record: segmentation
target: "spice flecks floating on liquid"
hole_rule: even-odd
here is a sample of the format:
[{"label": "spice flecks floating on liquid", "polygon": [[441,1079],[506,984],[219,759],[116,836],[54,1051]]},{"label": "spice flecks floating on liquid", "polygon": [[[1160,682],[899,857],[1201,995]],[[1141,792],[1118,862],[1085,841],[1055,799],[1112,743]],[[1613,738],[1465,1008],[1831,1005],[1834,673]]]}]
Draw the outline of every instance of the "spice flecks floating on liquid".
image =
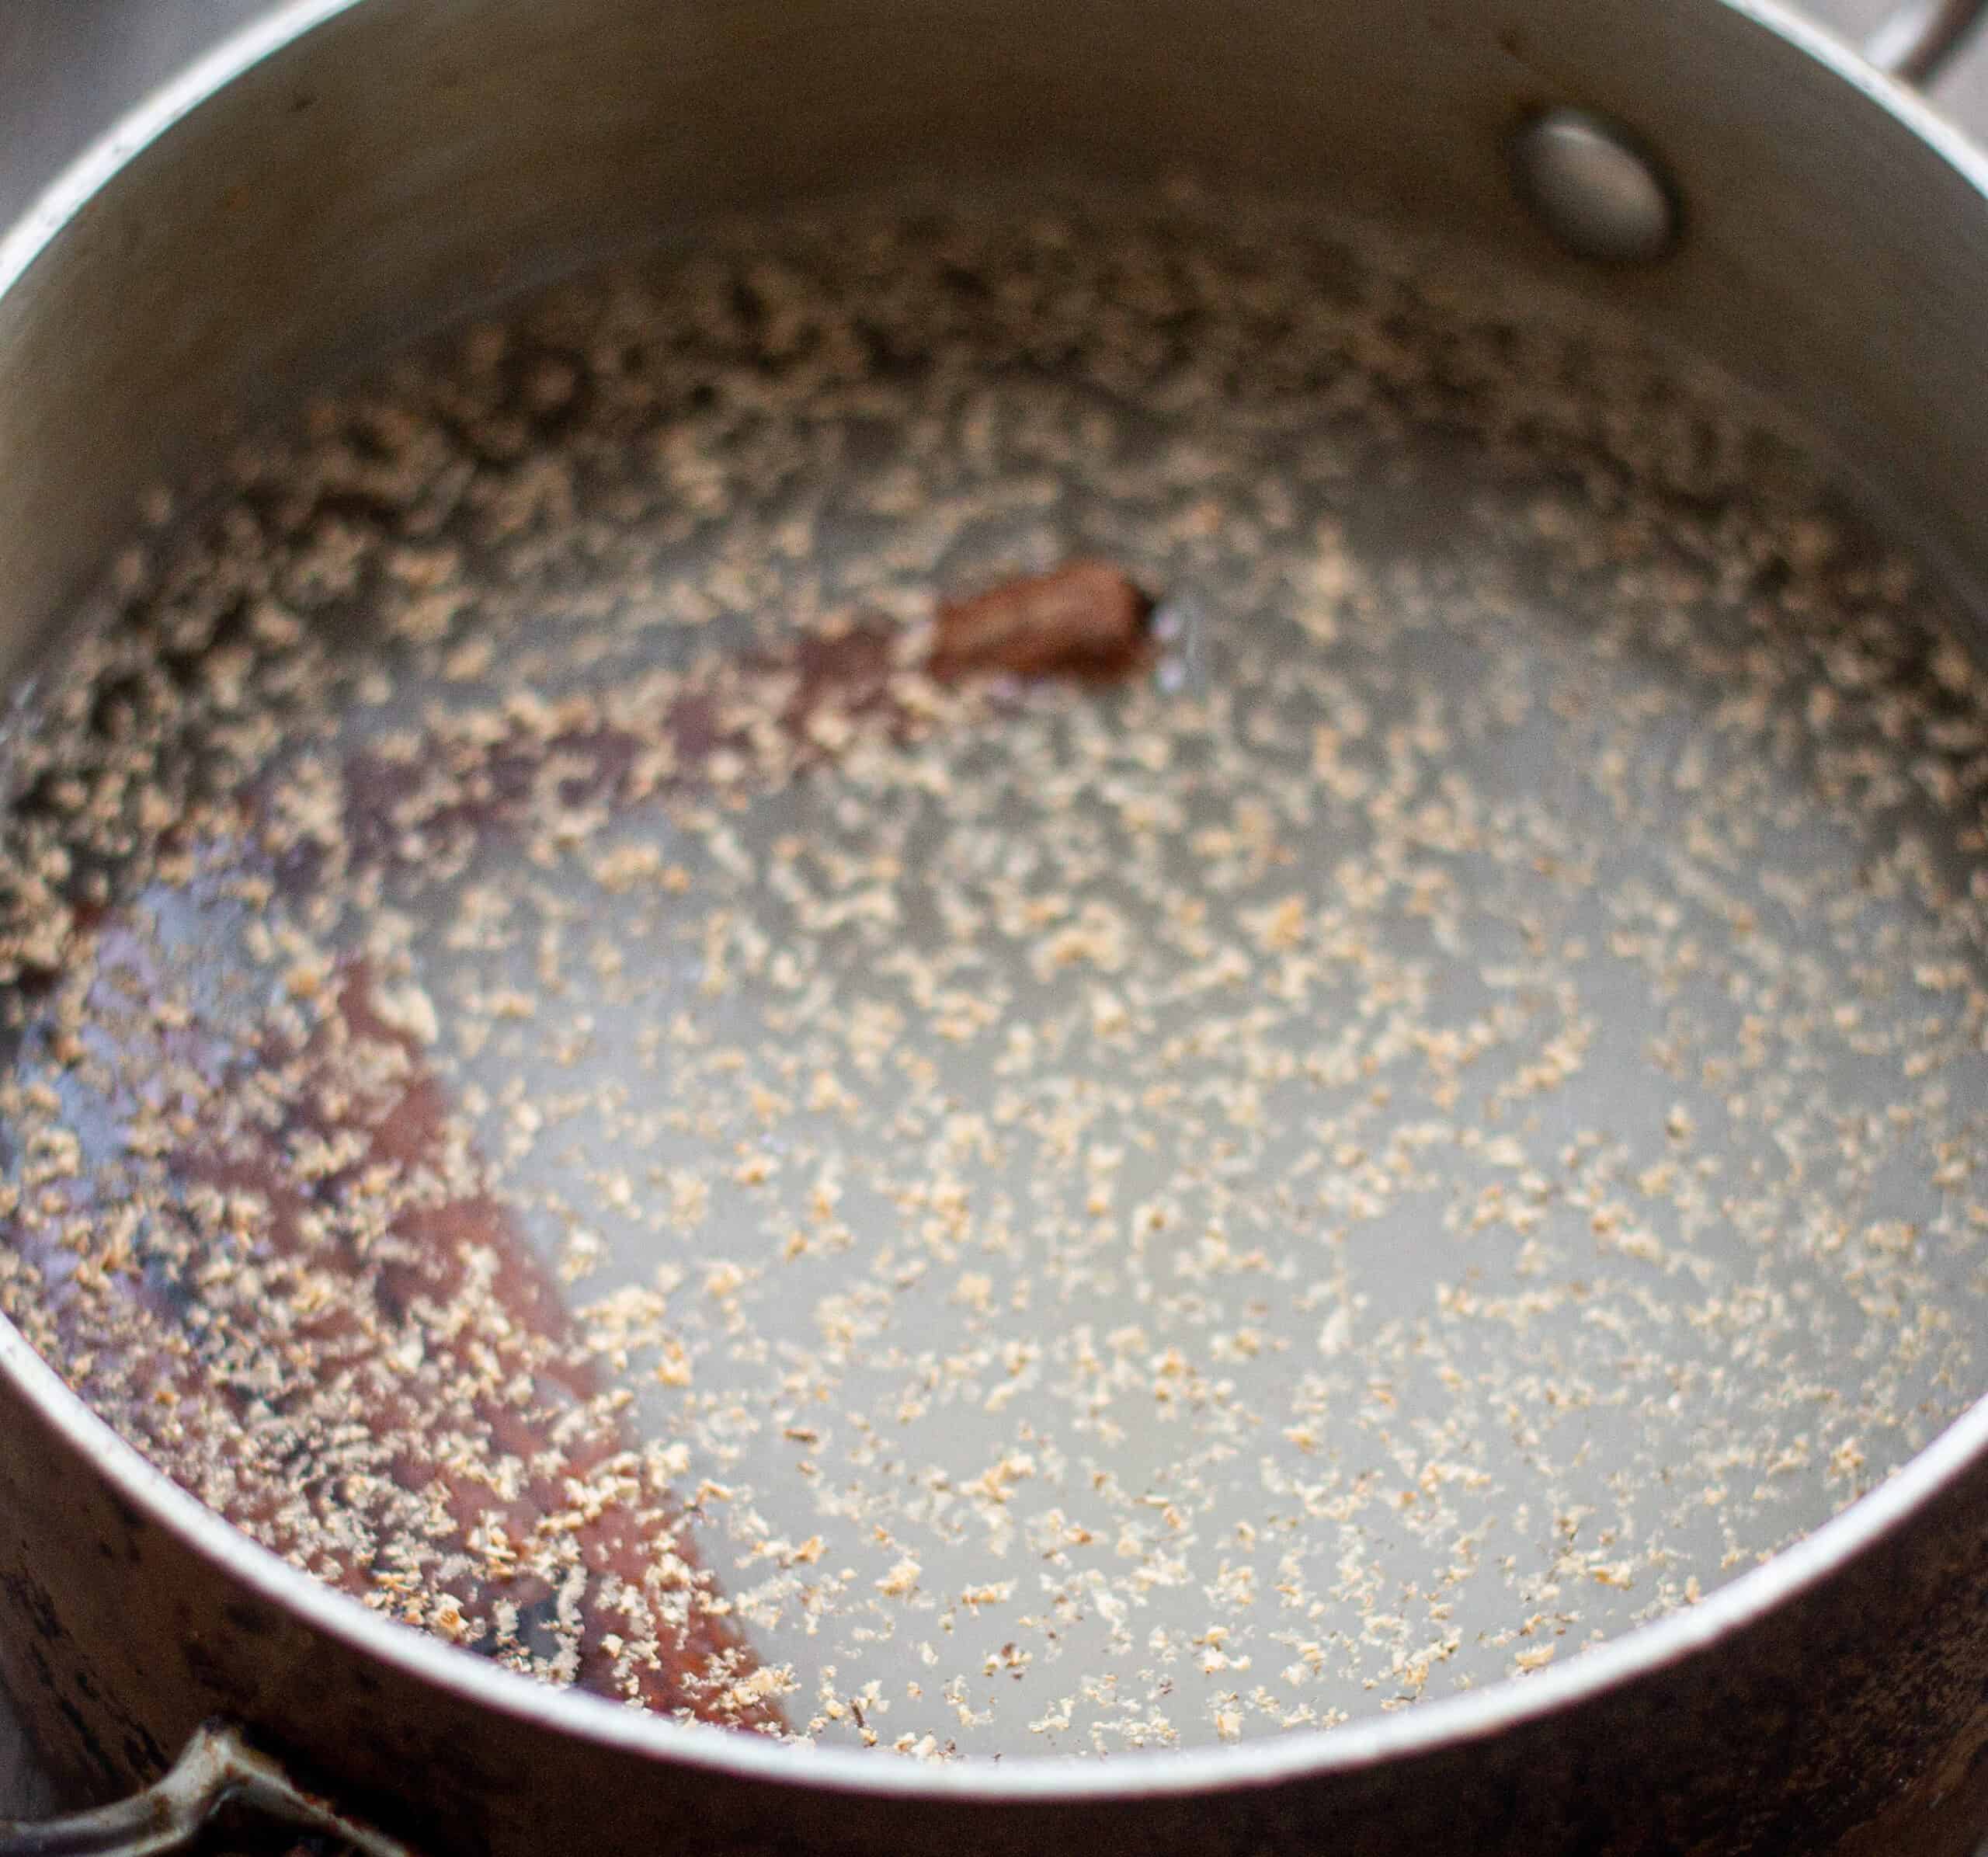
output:
[{"label": "spice flecks floating on liquid", "polygon": [[[0,1297],[70,1379],[157,1462],[283,1553],[425,1629],[635,1702],[927,1756],[1211,1743],[1323,1723],[1544,1667],[1704,1593],[1882,1479],[1979,1390],[1984,975],[1975,878],[1988,742],[1979,675],[1956,620],[1772,441],[1631,345],[1409,278],[1274,218],[1158,206],[1020,218],[965,212],[797,222],[574,287],[409,361],[242,454],[213,507],[143,539],[19,736],[0,924],[18,1050]],[[1086,563],[1121,676],[1030,683],[1004,617]],[[1197,616],[1182,678],[1138,587]],[[968,676],[951,598],[1008,674]]]}]

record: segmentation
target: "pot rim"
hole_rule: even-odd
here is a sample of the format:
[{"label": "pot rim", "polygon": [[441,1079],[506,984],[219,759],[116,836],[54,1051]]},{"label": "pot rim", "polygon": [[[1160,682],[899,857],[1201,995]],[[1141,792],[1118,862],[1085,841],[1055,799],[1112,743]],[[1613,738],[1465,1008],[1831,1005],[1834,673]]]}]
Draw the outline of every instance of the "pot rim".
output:
[{"label": "pot rim", "polygon": [[[88,1406],[0,1314],[0,1375],[117,1495],[241,1585],[314,1629],[400,1674],[530,1727],[610,1750],[766,1785],[818,1788],[857,1797],[1009,1806],[1069,1804],[1205,1794],[1315,1779],[1482,1741],[1564,1710],[1697,1654],[1824,1581],[1909,1522],[1988,1453],[1988,1396],[1981,1399],[1886,1480],[1819,1528],[1693,1605],[1537,1673],[1330,1729],[1302,1729],[1235,1747],[1131,1751],[1094,1761],[1047,1754],[933,1763],[892,1760],[871,1751],[784,1744],[711,1725],[679,1723],[573,1689],[559,1689],[390,1620],[286,1562],[173,1483]],[[287,0],[232,34],[141,102],[77,157],[0,238],[0,297],[12,289],[96,196],[178,122],[253,66],[367,0]],[[1988,214],[1988,152],[1839,39],[1778,0],[1708,0],[1782,39],[1906,128],[1974,187]]]}]

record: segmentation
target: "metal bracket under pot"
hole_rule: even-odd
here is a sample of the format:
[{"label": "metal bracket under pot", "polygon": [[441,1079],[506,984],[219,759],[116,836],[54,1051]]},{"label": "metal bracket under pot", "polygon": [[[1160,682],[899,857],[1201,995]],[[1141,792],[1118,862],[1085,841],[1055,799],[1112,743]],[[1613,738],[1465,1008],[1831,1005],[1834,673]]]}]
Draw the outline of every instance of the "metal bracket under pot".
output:
[{"label": "metal bracket under pot", "polygon": [[190,1848],[214,1814],[226,1804],[246,1810],[272,1824],[337,1838],[364,1857],[413,1857],[408,1846],[351,1817],[297,1784],[276,1760],[249,1745],[238,1729],[225,1723],[210,1723],[197,1731],[174,1765],[151,1789],[108,1806],[36,1824],[0,1822],[0,1850],[9,1857],[159,1857]]}]

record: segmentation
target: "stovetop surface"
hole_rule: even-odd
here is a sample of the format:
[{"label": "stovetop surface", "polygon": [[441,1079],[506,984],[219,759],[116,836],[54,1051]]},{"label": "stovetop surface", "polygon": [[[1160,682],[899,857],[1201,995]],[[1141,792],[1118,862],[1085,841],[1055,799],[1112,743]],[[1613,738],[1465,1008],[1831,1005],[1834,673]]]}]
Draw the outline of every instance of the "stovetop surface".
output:
[{"label": "stovetop surface", "polygon": [[[0,226],[9,223],[66,158],[155,82],[269,4],[269,0],[0,0],[0,120],[7,124],[6,149],[0,154]],[[0,1695],[0,1817],[39,1817],[51,1809],[50,1789]],[[1988,141],[1988,31],[1984,31],[1934,89],[1935,103],[1974,134]],[[1889,11],[1896,0],[1806,0],[1807,11],[1847,33],[1861,37]]]}]

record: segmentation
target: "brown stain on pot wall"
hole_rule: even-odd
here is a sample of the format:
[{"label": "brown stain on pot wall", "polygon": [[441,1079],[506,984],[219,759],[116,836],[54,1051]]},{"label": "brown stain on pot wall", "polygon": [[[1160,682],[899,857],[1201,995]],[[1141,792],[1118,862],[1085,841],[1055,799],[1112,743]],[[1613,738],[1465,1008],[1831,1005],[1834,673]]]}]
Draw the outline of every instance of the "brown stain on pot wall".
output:
[{"label": "brown stain on pot wall", "polygon": [[1894,1803],[1877,1817],[1847,1832],[1833,1848],[1838,1857],[1979,1857],[1984,1827],[1988,1827],[1988,1706],[1983,1707],[1925,1773],[1903,1788]]}]

